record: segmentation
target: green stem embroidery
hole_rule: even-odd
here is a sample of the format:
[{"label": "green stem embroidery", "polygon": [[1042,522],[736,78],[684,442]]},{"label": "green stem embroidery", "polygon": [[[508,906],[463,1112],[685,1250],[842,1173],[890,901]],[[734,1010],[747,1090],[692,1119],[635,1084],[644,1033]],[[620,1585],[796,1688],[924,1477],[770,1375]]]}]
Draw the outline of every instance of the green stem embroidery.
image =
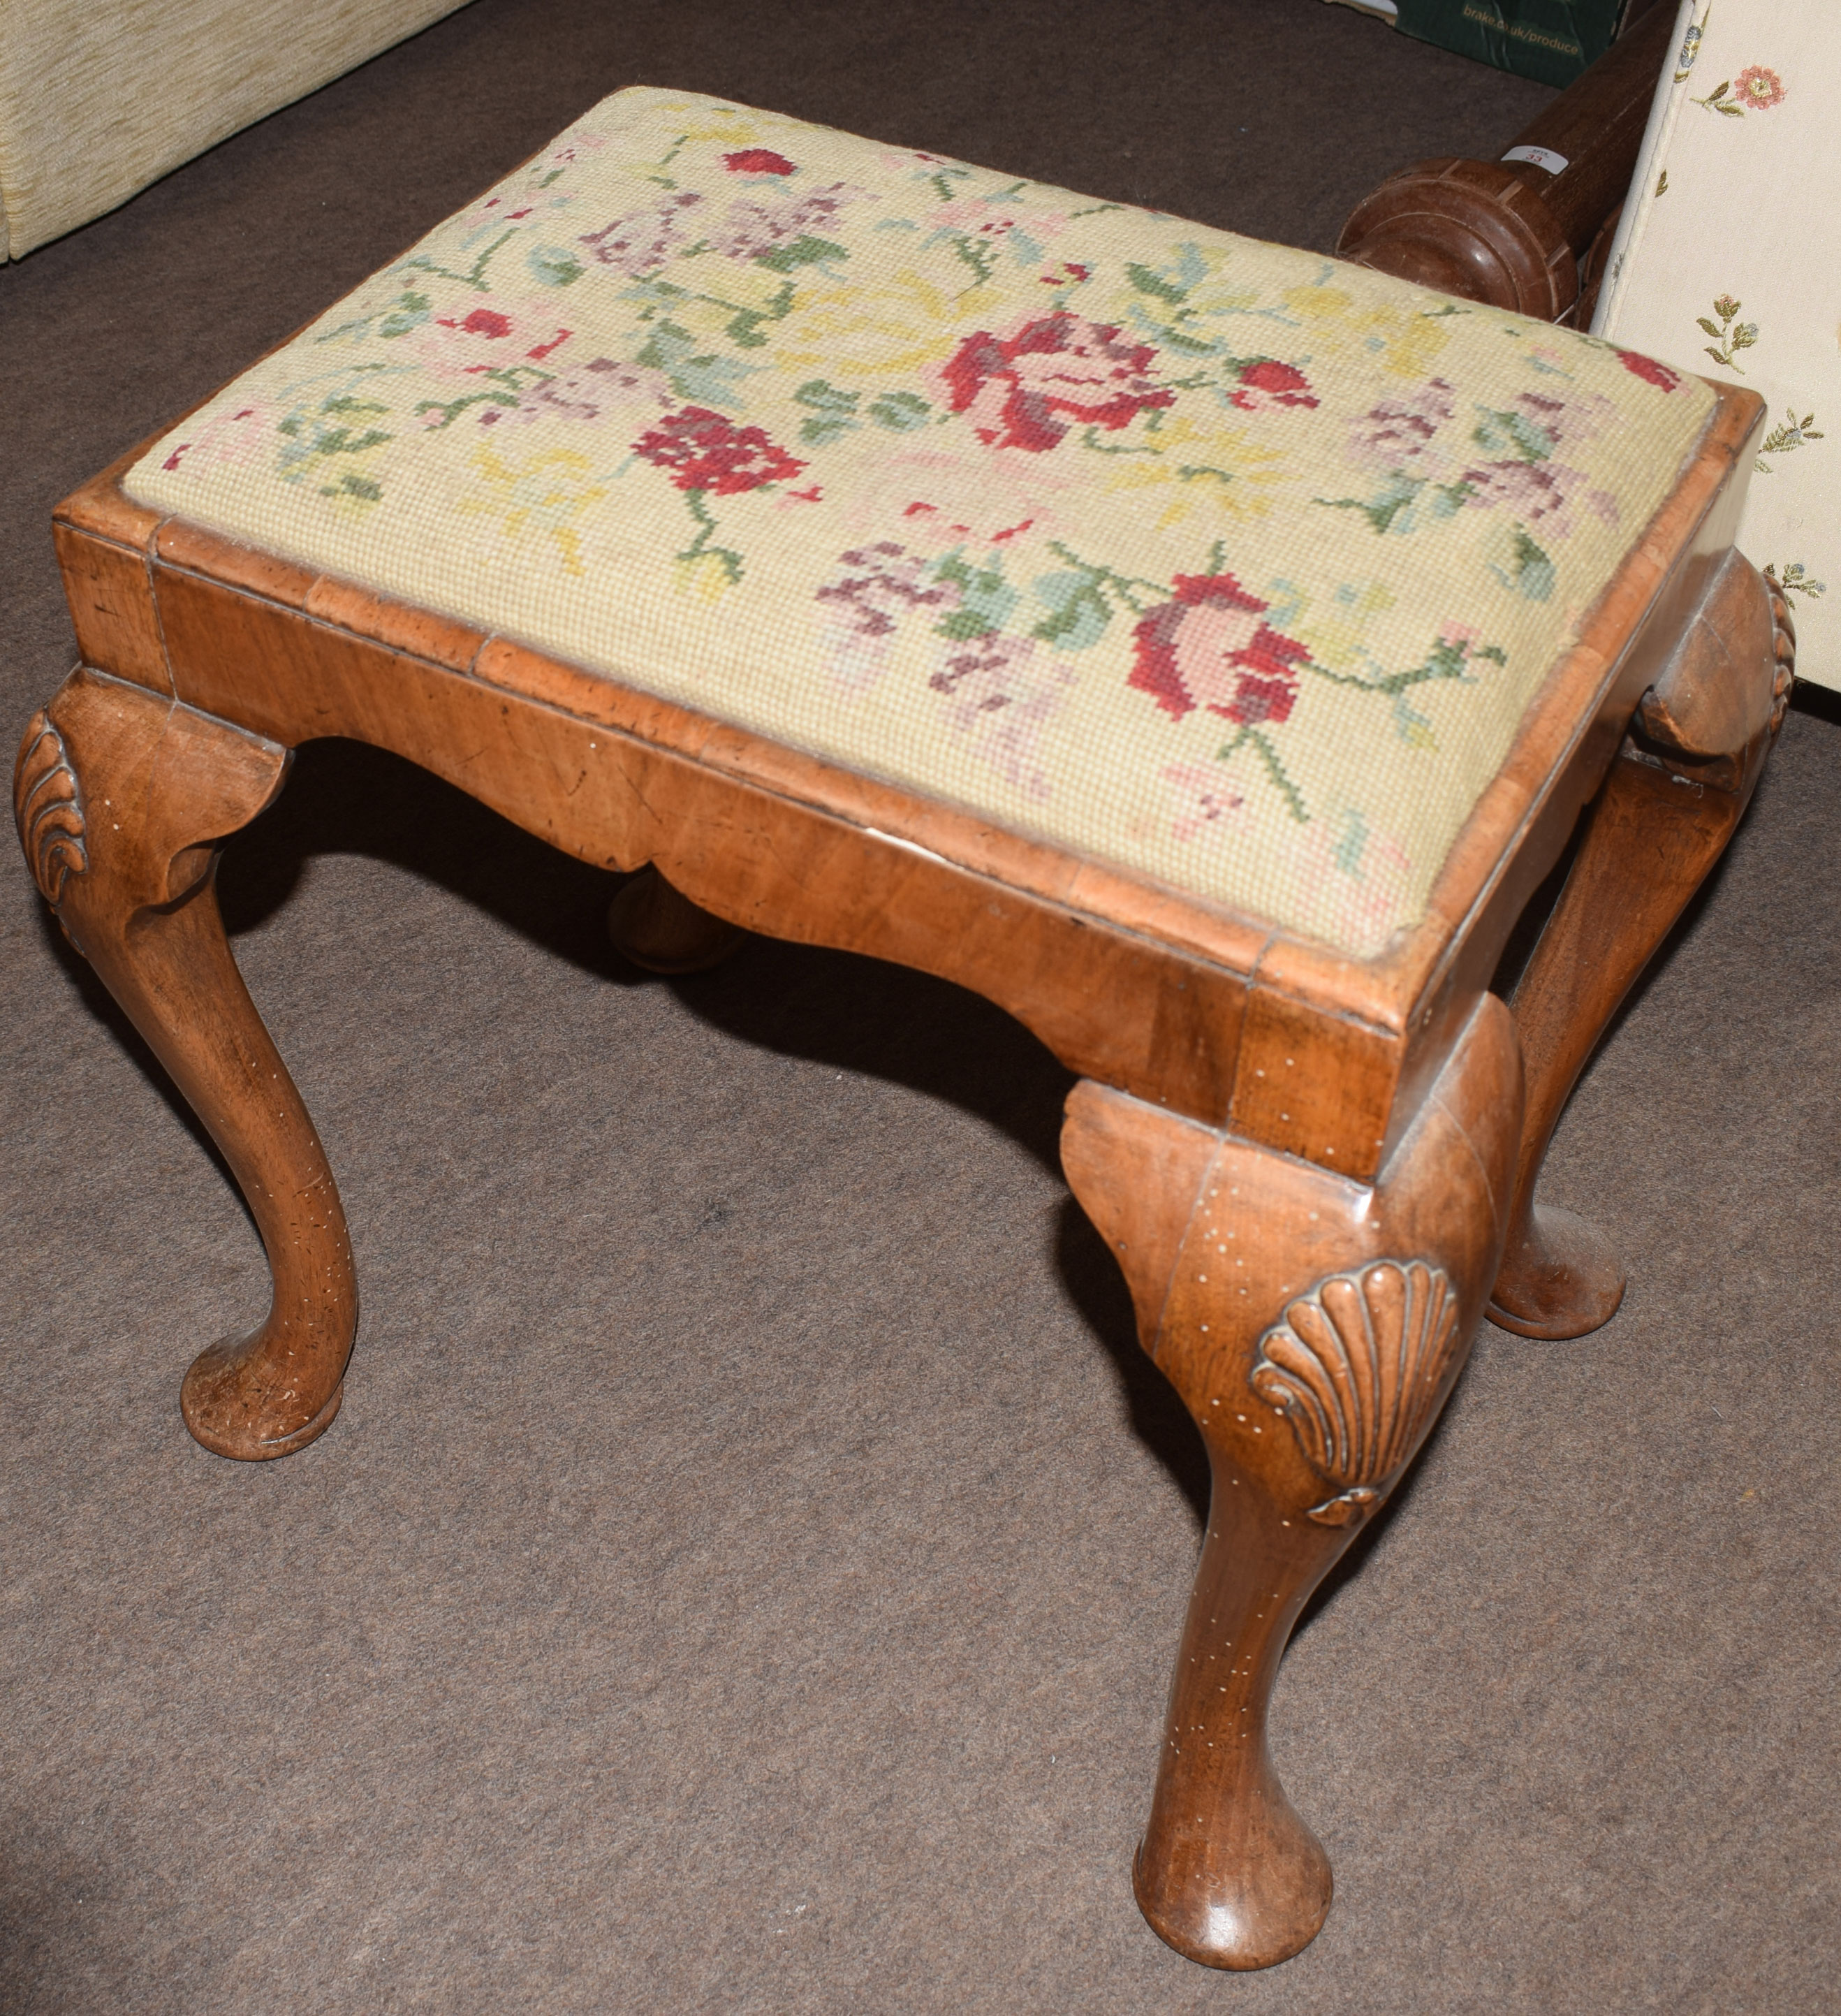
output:
[{"label": "green stem embroidery", "polygon": [[955,233],[950,239],[956,256],[972,269],[976,276],[973,286],[982,286],[989,281],[996,267],[995,257],[988,247],[967,234]]},{"label": "green stem embroidery", "polygon": [[1727,96],[1730,88],[1730,80],[1721,81],[1707,96],[1691,99],[1695,104],[1728,117],[1741,117],[1744,116],[1742,106]]},{"label": "green stem embroidery", "polygon": [[1705,317],[1697,318],[1697,326],[1715,342],[1705,347],[1705,352],[1722,366],[1743,373],[1743,368],[1736,362],[1736,352],[1756,345],[1760,333],[1757,323],[1735,322],[1742,308],[1741,301],[1724,294],[1713,303],[1713,314],[1719,319],[1717,324]]},{"label": "green stem embroidery", "polygon": [[1225,762],[1242,747],[1250,743],[1259,755],[1271,781],[1284,797],[1296,822],[1307,824],[1310,817],[1300,794],[1285,772],[1276,752],[1263,732],[1252,725],[1242,725],[1232,739],[1217,752],[1217,760]]},{"label": "green stem embroidery", "polygon": [[[1050,541],[1051,550],[1088,578],[1094,588],[1109,588],[1133,614],[1143,615],[1148,605],[1138,599],[1135,591],[1143,591],[1152,599],[1152,606],[1167,599],[1170,591],[1163,584],[1120,574],[1106,567],[1084,561],[1060,541]],[[1218,542],[1214,552],[1220,552]]]},{"label": "green stem embroidery", "polygon": [[553,375],[527,365],[495,368],[483,374],[489,381],[506,387],[505,393],[483,391],[468,393],[450,401],[428,399],[419,401],[413,409],[418,417],[432,412],[440,412],[444,417],[431,428],[432,432],[444,430],[468,408],[478,405],[516,407],[522,394],[537,389],[550,381]]},{"label": "green stem embroidery", "polygon": [[515,227],[505,232],[481,253],[471,269],[465,272],[456,272],[419,256],[405,260],[398,271],[421,271],[470,286],[478,291],[489,292],[484,276],[487,265],[499,249],[517,233]]},{"label": "green stem embroidery", "polygon": [[1799,421],[1792,409],[1787,410],[1785,421],[1768,434],[1760,445],[1755,466],[1760,473],[1773,473],[1771,466],[1762,459],[1763,455],[1785,453],[1812,441],[1825,438],[1823,433],[1813,427],[1813,413],[1807,414]]},{"label": "green stem embroidery", "polygon": [[732,317],[725,331],[740,347],[762,347],[768,340],[759,333],[759,325],[782,319],[792,312],[796,293],[792,280],[784,280],[766,308],[755,308],[737,303],[716,294],[687,289],[656,277],[637,282],[633,293],[649,304],[641,310],[641,319],[648,321],[660,308],[668,309],[685,301],[698,301],[725,311]]},{"label": "green stem embroidery", "polygon": [[1336,671],[1311,661],[1305,661],[1300,668],[1328,681],[1378,695],[1397,698],[1413,686],[1429,682],[1454,679],[1468,680],[1473,676],[1468,668],[1472,657],[1505,665],[1507,655],[1501,646],[1492,645],[1472,648],[1467,641],[1441,637],[1433,643],[1425,661],[1419,665],[1399,672],[1375,678]]},{"label": "green stem embroidery", "polygon": [[676,189],[678,185],[674,178],[663,171],[669,168],[688,142],[691,136],[687,133],[680,136],[667,152],[655,165],[655,171],[645,178],[667,189]]},{"label": "green stem embroidery", "polygon": [[740,581],[743,574],[741,555],[729,549],[711,543],[717,524],[705,508],[703,491],[696,488],[684,492],[692,515],[700,529],[692,544],[676,556],[681,560],[694,561],[707,556],[714,556],[721,562],[730,585]]}]

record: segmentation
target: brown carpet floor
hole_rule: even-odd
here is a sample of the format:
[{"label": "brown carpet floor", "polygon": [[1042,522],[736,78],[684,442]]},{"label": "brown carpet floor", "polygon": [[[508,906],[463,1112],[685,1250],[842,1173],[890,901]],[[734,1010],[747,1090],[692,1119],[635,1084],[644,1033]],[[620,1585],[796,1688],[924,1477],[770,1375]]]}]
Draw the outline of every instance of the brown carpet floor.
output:
[{"label": "brown carpet floor", "polygon": [[[1590,1340],[1548,1347],[1486,1332],[1440,1433],[1395,1507],[1307,1619],[1281,1677],[1275,1744],[1289,1788],[1335,1858],[1338,1900],[1318,1942],[1268,1975],[1219,1977],[1167,1951],[1138,1919],[1127,1881],[1206,1485],[1198,1442],[1133,1342],[1122,1285],[1057,1173],[1061,1070],[1001,1014],[944,985],[863,961],[756,942],[715,976],[667,985],[623,969],[599,929],[609,886],[396,761],[340,743],[308,748],[279,808],[228,853],[222,886],[240,959],[320,1125],[349,1204],[367,1300],[343,1415],[321,1443],[273,1466],[225,1463],[186,1438],[175,1397],[189,1355],[264,1306],[261,1251],[211,1150],[15,869],[0,876],[0,2010],[26,2012],[1817,2012],[1836,2007],[1837,1330],[1832,1257],[1841,1211],[1841,729],[1832,707],[1801,705],[1738,845],[1583,1086],[1551,1163],[1552,1191],[1609,1227],[1631,1267],[1623,1312]],[[1547,95],[1311,0],[1146,5],[480,0],[433,30],[0,275],[0,718],[17,728],[73,661],[46,527],[57,497],[228,376],[613,88],[672,82],[1320,248],[1367,186],[1416,156],[1496,151]]]}]

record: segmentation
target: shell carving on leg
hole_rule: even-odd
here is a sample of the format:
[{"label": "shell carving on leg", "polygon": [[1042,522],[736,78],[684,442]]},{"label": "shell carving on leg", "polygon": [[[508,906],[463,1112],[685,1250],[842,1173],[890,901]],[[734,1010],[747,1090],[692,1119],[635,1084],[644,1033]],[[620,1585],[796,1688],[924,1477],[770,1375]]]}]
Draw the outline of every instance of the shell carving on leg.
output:
[{"label": "shell carving on leg", "polygon": [[1320,1524],[1345,1526],[1365,1517],[1404,1467],[1433,1411],[1458,1343],[1458,1303],[1452,1284],[1443,1270],[1422,1262],[1383,1261],[1328,1277],[1289,1305],[1282,1321],[1264,1334],[1250,1377],[1254,1393],[1289,1420],[1306,1460],[1338,1492],[1307,1514]]},{"label": "shell carving on leg", "polygon": [[61,736],[45,711],[41,711],[28,725],[19,754],[14,781],[15,811],[22,846],[40,891],[54,907],[60,902],[67,877],[85,873],[88,862],[81,791]]}]

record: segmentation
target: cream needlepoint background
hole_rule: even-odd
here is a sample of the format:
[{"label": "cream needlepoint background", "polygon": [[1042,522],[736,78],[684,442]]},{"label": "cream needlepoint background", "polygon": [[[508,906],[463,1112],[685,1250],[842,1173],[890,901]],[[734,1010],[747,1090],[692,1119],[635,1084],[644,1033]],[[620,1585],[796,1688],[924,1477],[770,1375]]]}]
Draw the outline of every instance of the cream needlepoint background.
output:
[{"label": "cream needlepoint background", "polygon": [[1679,473],[1712,411],[1703,382],[1604,344],[1300,252],[711,99],[642,88],[618,93],[189,419],[137,465],[127,486],[137,499],[1260,919],[1366,957],[1415,920],[1460,825],[1503,759],[1526,704]]}]

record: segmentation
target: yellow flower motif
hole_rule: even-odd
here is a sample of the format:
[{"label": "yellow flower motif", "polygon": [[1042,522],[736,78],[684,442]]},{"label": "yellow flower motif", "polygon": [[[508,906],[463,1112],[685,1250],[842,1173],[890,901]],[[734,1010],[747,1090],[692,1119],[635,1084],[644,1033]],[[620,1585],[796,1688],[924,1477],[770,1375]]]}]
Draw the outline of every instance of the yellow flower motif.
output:
[{"label": "yellow flower motif", "polygon": [[1347,602],[1338,602],[1319,619],[1293,618],[1293,628],[1311,647],[1314,661],[1338,672],[1356,670],[1368,662],[1362,649],[1373,617],[1386,614],[1397,606],[1396,593],[1379,581],[1373,581]]},{"label": "yellow flower motif", "polygon": [[706,603],[717,603],[733,584],[734,574],[724,554],[711,549],[692,555],[680,555],[673,563],[676,589],[681,593]]},{"label": "yellow flower motif", "polygon": [[1308,329],[1337,340],[1348,350],[1375,358],[1390,376],[1422,378],[1449,343],[1451,315],[1402,302],[1372,301],[1359,306],[1347,289],[1333,283],[1313,284],[1290,290],[1284,297],[1286,307]]},{"label": "yellow flower motif", "polygon": [[569,521],[607,495],[606,486],[591,481],[591,465],[585,456],[569,449],[549,449],[517,464],[501,456],[491,446],[481,446],[473,456],[473,466],[484,479],[487,495],[462,499],[456,509],[466,514],[498,514],[503,537],[512,542],[520,542],[533,528],[546,536],[561,556],[564,572],[581,577],[584,573],[578,535]]},{"label": "yellow flower motif", "polygon": [[1284,449],[1262,445],[1248,429],[1232,426],[1203,426],[1179,412],[1166,415],[1153,434],[1155,452],[1146,448],[1105,448],[1093,459],[1089,478],[1111,493],[1167,491],[1165,508],[1157,523],[1161,529],[1177,525],[1199,513],[1211,520],[1263,519],[1274,507],[1273,487],[1296,479]]},{"label": "yellow flower motif", "polygon": [[776,361],[789,369],[843,371],[856,376],[906,382],[947,362],[962,332],[955,326],[951,297],[913,268],[904,268],[870,286],[843,280],[830,287],[806,286],[793,314],[776,329]]}]

